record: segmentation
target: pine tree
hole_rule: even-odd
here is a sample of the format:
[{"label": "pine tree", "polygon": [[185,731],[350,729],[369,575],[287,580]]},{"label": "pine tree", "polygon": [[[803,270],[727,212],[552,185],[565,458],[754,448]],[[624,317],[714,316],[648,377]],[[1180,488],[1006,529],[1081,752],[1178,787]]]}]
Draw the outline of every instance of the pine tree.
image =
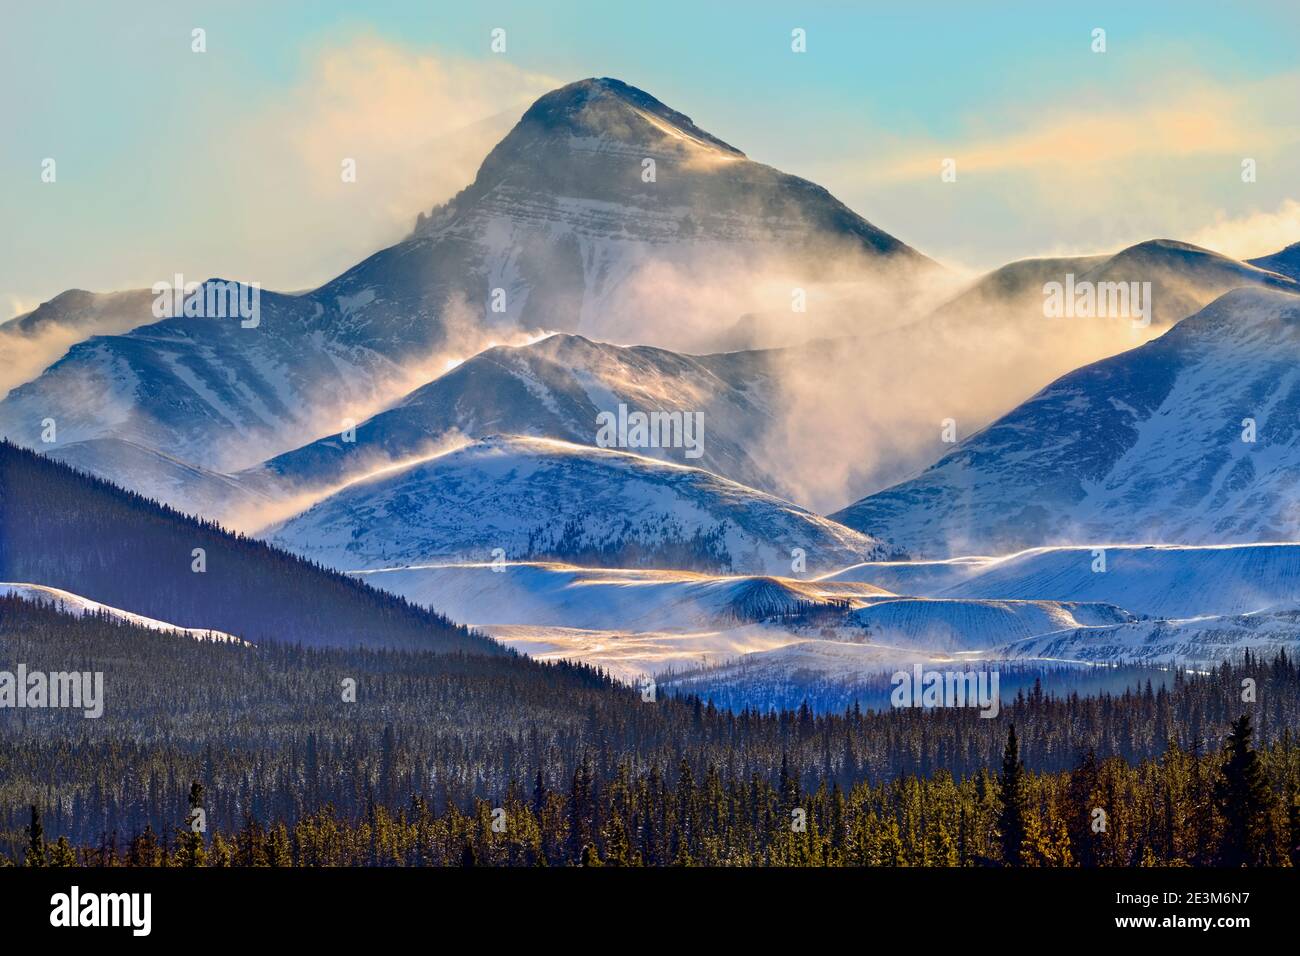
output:
[{"label": "pine tree", "polygon": [[77,866],[76,853],[65,835],[61,835],[53,847],[47,851],[48,867],[69,868]]},{"label": "pine tree", "polygon": [[1097,804],[1096,793],[1099,785],[1100,771],[1095,751],[1089,748],[1077,767],[1071,772],[1068,791],[1068,818],[1067,827],[1074,854],[1080,866],[1092,868],[1100,865],[1102,837],[1103,830],[1094,829],[1104,817],[1094,817],[1094,810],[1101,809]]},{"label": "pine tree", "polygon": [[1014,725],[1010,725],[999,782],[1001,808],[998,820],[998,830],[1002,852],[1002,861],[1005,866],[1021,866],[1025,863],[1023,849],[1027,831],[1027,802],[1024,767],[1019,756],[1019,748]]},{"label": "pine tree", "polygon": [[1215,789],[1216,802],[1224,819],[1224,829],[1218,855],[1218,864],[1232,867],[1264,865],[1268,863],[1266,842],[1269,815],[1273,797],[1257,753],[1252,747],[1253,730],[1250,715],[1247,711],[1234,722],[1225,744],[1225,757]]},{"label": "pine tree", "polygon": [[204,846],[204,837],[199,822],[204,820],[204,787],[199,782],[193,781],[188,796],[189,815],[188,826],[182,841],[183,865],[187,867],[203,866],[206,861],[206,852]]},{"label": "pine tree", "polygon": [[47,855],[40,812],[35,804],[30,806],[30,822],[28,830],[29,838],[28,845],[24,859],[24,865],[30,867],[43,867],[47,865]]}]

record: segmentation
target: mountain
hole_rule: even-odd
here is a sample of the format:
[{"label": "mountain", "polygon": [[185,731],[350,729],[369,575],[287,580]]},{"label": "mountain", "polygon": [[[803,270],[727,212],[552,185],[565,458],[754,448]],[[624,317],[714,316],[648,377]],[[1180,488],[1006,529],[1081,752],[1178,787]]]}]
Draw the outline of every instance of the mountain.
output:
[{"label": "mountain", "polygon": [[937,316],[958,315],[973,307],[988,306],[1019,311],[1043,319],[1044,285],[1051,282],[1064,283],[1067,275],[1073,275],[1076,287],[1083,283],[1151,283],[1151,323],[1155,326],[1168,326],[1202,308],[1225,293],[1239,287],[1261,287],[1300,291],[1292,276],[1260,264],[1260,259],[1246,263],[1191,244],[1167,239],[1156,239],[1129,246],[1116,254],[1020,260],[994,270],[937,312]]},{"label": "mountain", "polygon": [[146,290],[101,294],[74,289],[63,292],[29,312],[0,323],[0,353],[6,356],[5,366],[0,371],[0,399],[11,388],[34,377],[64,353],[69,346],[91,335],[121,333],[153,320],[150,309],[152,294]]},{"label": "mountain", "polygon": [[[605,340],[655,342],[648,332],[664,328],[664,304],[683,304],[683,291],[664,287],[662,279],[703,279],[709,288],[708,271],[741,272],[780,259],[813,279],[828,272],[827,264],[851,256],[863,267],[888,263],[891,270],[935,271],[933,262],[858,216],[819,186],[754,161],[646,93],[614,78],[581,80],[541,97],[485,160],[473,185],[419,222],[413,238],[464,251],[465,265],[477,278],[470,301],[482,302],[492,287],[506,292],[506,313],[523,327],[575,331]],[[740,314],[716,307],[709,310],[715,324]],[[689,327],[680,315],[674,331],[684,335]],[[647,287],[637,283],[646,274],[655,281]],[[788,307],[790,296],[788,284],[781,293]]]},{"label": "mountain", "polygon": [[700,470],[669,464],[632,454],[536,438],[509,436],[488,439],[350,485],[265,533],[269,540],[281,547],[343,570],[401,566],[430,562],[553,559],[589,564],[719,570],[748,573],[789,573],[798,548],[805,552],[807,569],[828,569],[886,553],[877,541],[771,496]]},{"label": "mountain", "polygon": [[1005,553],[1052,544],[1126,542],[1209,544],[1294,540],[1300,533],[1300,514],[1291,507],[1292,491],[1300,475],[1300,297],[1271,290],[1245,289],[1231,291],[1149,344],[1071,372],[965,441],[915,478],[864,499],[831,516],[835,520],[887,540],[915,557]]},{"label": "mountain", "polygon": [[[121,335],[97,335],[76,344],[37,378],[12,390],[0,406],[0,433],[18,443],[51,451],[42,434],[48,419],[56,425],[55,446],[108,437],[157,450],[203,468],[225,470],[255,463],[281,449],[292,437],[319,434],[321,419],[375,399],[377,383],[400,377],[394,360],[401,352],[387,339],[365,335],[317,303],[297,297],[259,291],[256,325],[248,325],[239,317],[168,318]],[[210,280],[193,293],[193,300],[224,298],[229,287],[251,304],[252,288]],[[129,485],[130,472],[112,477]]]},{"label": "mountain", "polygon": [[[592,79],[570,85],[540,98],[485,160],[473,184],[422,221],[409,238],[370,257],[317,290],[298,296],[260,290],[260,317],[254,326],[234,319],[182,317],[152,321],[152,295],[129,293],[139,310],[123,323],[148,322],[124,334],[95,336],[74,346],[50,368],[0,401],[0,434],[33,448],[41,443],[42,421],[55,420],[59,443],[109,438],[133,442],[217,472],[244,468],[364,418],[424,380],[448,357],[465,357],[500,339],[539,329],[571,330],[643,342],[687,337],[707,327],[700,310],[729,323],[742,311],[727,290],[750,290],[737,276],[770,271],[774,258],[794,262],[810,283],[835,255],[901,272],[905,265],[929,273],[935,264],[856,215],[815,184],[756,163],[647,94],[614,79]],[[657,163],[655,181],[643,182],[643,159]],[[225,284],[211,279],[199,289],[204,299]],[[250,284],[236,286],[250,298]]]},{"label": "mountain", "polygon": [[145,290],[135,290],[111,293],[95,293],[78,289],[70,289],[41,304],[32,311],[0,323],[0,336],[38,336],[56,327],[76,330],[83,335],[106,334],[126,331],[140,323],[141,319],[149,315],[153,299],[152,293]]},{"label": "mountain", "polygon": [[635,448],[637,454],[704,469],[737,482],[778,494],[781,485],[750,456],[778,416],[779,379],[772,352],[743,352],[695,357],[646,346],[626,347],[597,343],[577,335],[557,334],[525,346],[491,348],[471,358],[357,426],[353,443],[332,435],[275,458],[238,476],[245,485],[295,488],[329,486],[360,475],[385,462],[411,458],[453,434],[477,438],[513,433],[594,446],[599,434],[598,416],[603,412],[618,417],[620,405],[629,412],[699,414],[702,430],[697,457],[688,457],[687,447]]},{"label": "mountain", "polygon": [[183,628],[220,631],[255,643],[278,642],[308,646],[417,648],[443,652],[502,653],[493,641],[450,623],[446,618],[257,541],[232,534],[209,522],[200,522],[41,455],[0,440],[0,580],[65,591],[91,601]]},{"label": "mountain", "polygon": [[[892,324],[873,319],[869,333],[848,311],[840,317],[841,338],[814,360],[809,349],[789,349],[799,360],[785,363],[781,407],[790,410],[790,419],[773,433],[767,451],[771,460],[802,465],[780,476],[791,489],[787,496],[825,514],[906,480],[952,450],[952,443],[979,431],[1063,375],[1141,345],[1225,293],[1239,287],[1300,290],[1292,280],[1184,243],[1155,239],[1107,256],[1026,260],[999,268],[923,318]],[[1050,317],[1044,284],[1076,282],[1077,288],[1101,293],[1099,314]],[[775,328],[789,333],[766,335],[758,327],[733,335],[733,346],[786,344],[807,334],[807,323],[772,313]],[[1133,309],[1133,282],[1142,308]]]},{"label": "mountain", "polygon": [[1276,253],[1271,255],[1249,260],[1250,264],[1259,268],[1286,276],[1300,283],[1300,242],[1296,242]]}]

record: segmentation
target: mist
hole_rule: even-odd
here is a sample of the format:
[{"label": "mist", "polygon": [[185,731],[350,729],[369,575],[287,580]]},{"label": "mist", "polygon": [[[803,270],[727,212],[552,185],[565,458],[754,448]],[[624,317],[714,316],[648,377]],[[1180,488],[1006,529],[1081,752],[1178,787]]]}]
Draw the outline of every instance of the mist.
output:
[{"label": "mist", "polygon": [[[1209,271],[1164,261],[1165,247],[1083,260],[1030,260],[991,280],[862,254],[860,249],[820,247],[811,255],[790,256],[769,252],[750,256],[698,247],[686,263],[655,261],[633,271],[610,299],[607,338],[622,344],[651,344],[693,353],[772,348],[768,361],[777,384],[770,408],[773,423],[751,453],[783,496],[818,513],[829,513],[918,473],[966,439],[1058,378],[1082,366],[1144,344],[1244,280],[1232,272],[1240,264],[1206,252]],[[1130,316],[1045,318],[1043,283],[1060,280],[1076,268],[1118,280],[1152,282],[1155,319],[1144,328]]]}]

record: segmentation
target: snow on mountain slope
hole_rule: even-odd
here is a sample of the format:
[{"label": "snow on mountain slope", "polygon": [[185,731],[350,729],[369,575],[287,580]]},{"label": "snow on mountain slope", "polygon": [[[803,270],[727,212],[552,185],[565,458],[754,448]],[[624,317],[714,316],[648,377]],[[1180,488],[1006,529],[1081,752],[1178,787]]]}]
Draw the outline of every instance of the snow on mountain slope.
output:
[{"label": "snow on mountain slope", "polygon": [[1136,613],[1164,618],[1239,614],[1300,600],[1300,543],[1204,547],[1118,545],[1105,547],[1105,572],[1094,572],[1094,548],[1086,547],[1032,549],[989,563],[970,577],[940,591],[943,596],[957,598],[1000,598],[1114,602]]},{"label": "snow on mountain slope", "polygon": [[[21,445],[48,450],[41,436],[47,419],[55,423],[57,445],[110,437],[158,450],[205,469],[228,470],[249,465],[319,432],[317,422],[374,399],[378,382],[402,377],[380,339],[346,334],[327,312],[305,299],[262,291],[257,325],[244,328],[240,318],[167,318],[120,335],[97,335],[77,344],[36,379],[12,390],[0,405],[0,433]],[[129,488],[132,476],[128,471],[113,477]]]},{"label": "snow on mountain slope", "polygon": [[716,664],[784,645],[798,638],[779,627],[763,625],[747,625],[712,631],[673,632],[603,630],[531,625],[498,625],[478,628],[506,646],[541,660],[575,660],[603,668],[616,678],[634,684],[646,675],[657,675],[665,671]]},{"label": "snow on mountain slope", "polygon": [[[1152,240],[1110,256],[1029,260],[998,269],[928,316],[864,333],[845,314],[839,324],[839,338],[824,356],[785,369],[783,407],[791,410],[790,420],[772,436],[775,461],[818,462],[791,475],[782,474],[793,499],[824,514],[905,481],[953,450],[951,441],[968,438],[1057,380],[1082,367],[1144,344],[1224,292],[1240,287],[1300,290],[1300,286],[1283,277],[1183,243]],[[1100,315],[1048,318],[1043,284],[1067,282],[1071,275],[1080,283],[1122,283],[1126,301],[1132,289],[1127,283],[1151,283],[1148,297],[1138,285],[1138,298],[1152,306],[1149,326],[1136,313],[1112,315],[1108,296]],[[773,310],[770,316],[777,327],[804,335],[807,326]],[[747,346],[775,343],[752,327],[752,334],[732,335],[732,340]],[[1125,312],[1116,287],[1116,312]]]},{"label": "snow on mountain slope", "polygon": [[[613,78],[592,79],[572,83],[539,99],[484,162],[473,185],[420,221],[412,238],[438,256],[451,246],[476,280],[472,301],[481,302],[492,287],[506,291],[506,315],[524,327],[577,331],[603,340],[649,342],[680,348],[709,329],[697,325],[698,314],[667,316],[664,303],[695,307],[705,300],[686,297],[684,286],[693,280],[721,293],[706,310],[715,323],[740,315],[735,298],[749,291],[718,280],[720,272],[742,275],[756,266],[791,265],[811,282],[832,262],[851,255],[864,270],[887,261],[894,276],[909,268],[928,274],[935,264],[861,218],[816,185],[758,163],[644,92]],[[789,282],[780,293],[788,304]]]},{"label": "snow on mountain slope", "polygon": [[1227,292],[1242,287],[1274,288],[1284,291],[1300,291],[1294,277],[1260,264],[1260,259],[1246,263],[1191,244],[1159,238],[1130,246],[1112,255],[1020,260],[994,270],[937,312],[937,316],[960,315],[972,307],[990,305],[1031,315],[1036,322],[1042,318],[1043,285],[1050,282],[1064,283],[1067,274],[1073,274],[1077,283],[1151,282],[1152,326],[1168,326],[1194,313]]},{"label": "snow on mountain slope", "polygon": [[1051,601],[995,600],[952,600],[917,598],[901,598],[877,601],[851,613],[849,617],[853,624],[866,630],[872,643],[921,649],[933,652],[981,650],[1008,640],[1088,625],[1115,624],[1133,620],[1133,615],[1112,603],[1064,603]]},{"label": "snow on mountain slope", "polygon": [[55,446],[48,456],[87,473],[111,481],[124,474],[131,475],[131,488],[138,493],[179,510],[209,517],[260,506],[270,506],[271,500],[260,492],[230,476],[196,467],[180,460],[131,442],[108,438],[100,438]]},{"label": "snow on mountain slope", "polygon": [[869,585],[819,583],[779,577],[714,575],[674,570],[581,568],[563,564],[534,562],[502,564],[445,564],[356,572],[366,583],[438,609],[458,622],[479,626],[498,625],[565,626],[596,631],[650,632],[725,627],[787,617],[809,608],[843,606],[845,610],[889,594]]},{"label": "snow on mountain slope", "polygon": [[1232,616],[1199,617],[1183,620],[1145,620],[1101,627],[1088,627],[1039,636],[1016,642],[992,650],[989,656],[998,658],[1079,661],[1093,663],[1141,663],[1171,666],[1211,668],[1226,660],[1239,660],[1248,651],[1264,660],[1270,660],[1283,650],[1293,658],[1300,650],[1300,606],[1285,607]]},{"label": "snow on mountain slope", "polygon": [[931,597],[940,595],[947,589],[968,578],[998,559],[992,557],[965,556],[948,559],[927,561],[886,561],[864,562],[819,577],[818,582],[866,582],[898,594]]},{"label": "snow on mountain slope", "polygon": [[117,620],[154,630],[172,632],[192,639],[253,646],[246,641],[222,631],[182,627],[102,604],[61,589],[26,583],[0,583],[0,595],[14,596],[30,602],[52,605],[62,613],[77,616],[104,614]]},{"label": "snow on mountain slope", "polygon": [[795,548],[803,549],[810,573],[885,554],[877,542],[779,499],[701,471],[620,452],[540,439],[511,436],[488,439],[350,486],[265,533],[272,543],[343,570],[430,562],[492,560],[496,549],[505,559],[589,557],[605,565],[708,566],[746,573],[788,573]]},{"label": "snow on mountain slope", "polygon": [[75,289],[64,292],[27,313],[0,323],[0,354],[5,356],[4,366],[0,368],[0,399],[11,388],[33,378],[75,343],[91,335],[120,333],[153,321],[148,307],[153,297],[145,290],[100,294]]},{"label": "snow on mountain slope", "polygon": [[436,608],[529,654],[550,658],[571,658],[607,668],[622,677],[714,664],[812,638],[843,646],[871,646],[874,651],[835,651],[841,661],[850,659],[865,667],[989,649],[1015,638],[1134,620],[1133,615],[1111,604],[1041,601],[933,600],[901,597],[863,583],[748,576],[718,576],[676,571],[596,569],[549,563],[437,565],[356,572],[366,583]]},{"label": "snow on mountain slope", "polygon": [[1276,253],[1271,255],[1249,260],[1250,264],[1264,270],[1274,272],[1300,282],[1300,242],[1296,242]]},{"label": "snow on mountain slope", "polygon": [[1294,493],[1300,472],[1300,297],[1276,291],[1241,289],[1229,293],[1144,346],[1074,371],[965,441],[916,478],[859,501],[830,517],[894,543],[915,558],[967,553],[1006,553],[1036,546],[1097,541],[1150,541],[1201,544],[1300,539],[1300,514]]},{"label": "snow on mountain slope", "polygon": [[376,461],[406,459],[450,433],[478,438],[499,434],[518,434],[595,445],[598,437],[598,416],[605,411],[617,417],[621,405],[629,412],[698,414],[702,430],[698,457],[689,458],[685,447],[632,449],[638,454],[704,469],[737,482],[779,494],[781,488],[750,456],[779,413],[773,409],[779,387],[771,353],[751,352],[693,357],[651,347],[623,347],[597,343],[577,335],[557,334],[525,346],[492,348],[476,355],[357,426],[354,443],[333,435],[279,456],[239,476],[250,483],[298,487],[334,484],[370,469]]}]

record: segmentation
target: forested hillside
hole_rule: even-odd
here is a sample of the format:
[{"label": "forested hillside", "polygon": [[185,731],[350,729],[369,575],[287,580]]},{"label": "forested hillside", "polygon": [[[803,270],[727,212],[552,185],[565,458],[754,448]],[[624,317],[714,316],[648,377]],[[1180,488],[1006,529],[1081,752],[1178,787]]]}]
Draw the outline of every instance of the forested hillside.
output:
[{"label": "forested hillside", "polygon": [[[0,854],[20,862],[31,839],[31,806],[37,806],[47,837],[140,862],[182,861],[195,844],[179,832],[197,782],[209,828],[203,842],[208,862],[418,863],[921,863],[1214,862],[1240,843],[1229,828],[1247,826],[1253,862],[1284,862],[1295,849],[1300,753],[1292,742],[1300,717],[1300,670],[1286,658],[1175,676],[1169,689],[1059,698],[1036,691],[1021,696],[993,720],[953,708],[815,715],[809,707],[767,714],[719,711],[697,699],[659,695],[652,701],[586,667],[470,654],[227,645],[198,642],[101,618],[72,618],[16,598],[0,598],[0,660],[27,662],[31,669],[91,668],[104,671],[105,716],[87,720],[74,710],[11,710],[0,743]],[[1018,742],[1012,783],[998,783],[1011,726]],[[1111,822],[1100,838],[1084,825],[1099,806]],[[1254,720],[1248,745],[1231,725],[1245,714]],[[1024,833],[1008,848],[1000,836],[1013,824]],[[491,830],[494,808],[505,809],[506,830]],[[1255,681],[1255,703],[1242,703],[1244,679]],[[791,830],[795,809],[805,810],[807,830]],[[1238,778],[1224,777],[1230,758],[1245,763]],[[345,700],[343,681],[356,680],[355,701]],[[1016,820],[1003,817],[1013,788]]]},{"label": "forested hillside", "polygon": [[223,630],[256,643],[275,641],[317,646],[388,646],[501,653],[495,642],[455,625],[442,616],[253,539],[227,532],[213,522],[197,520],[4,441],[0,441],[0,581],[40,584],[60,588],[109,605],[185,626]]}]

